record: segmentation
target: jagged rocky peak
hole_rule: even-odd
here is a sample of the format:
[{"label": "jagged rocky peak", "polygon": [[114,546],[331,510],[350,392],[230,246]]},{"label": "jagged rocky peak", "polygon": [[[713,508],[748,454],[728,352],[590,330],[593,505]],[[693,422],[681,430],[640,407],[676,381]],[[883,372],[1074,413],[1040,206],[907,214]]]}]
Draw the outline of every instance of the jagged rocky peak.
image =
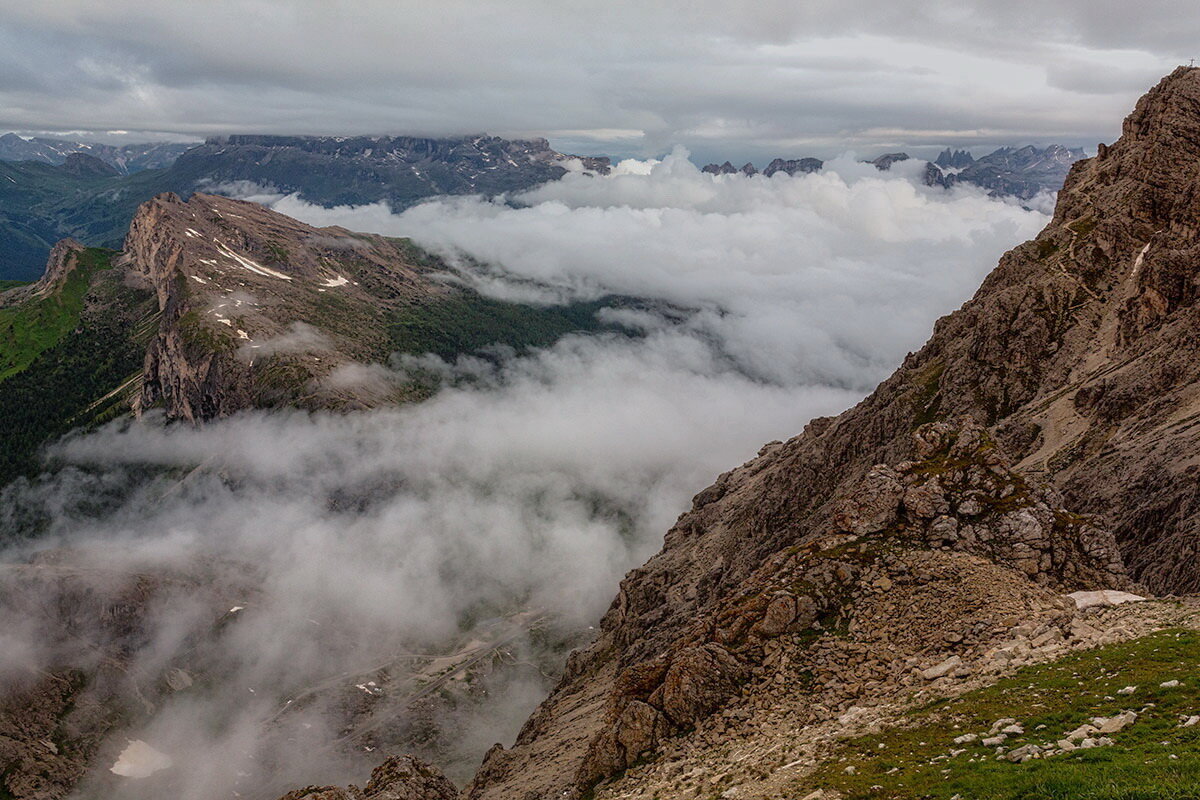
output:
[{"label": "jagged rocky peak", "polygon": [[171,417],[195,420],[224,415],[249,406],[288,404],[301,394],[317,405],[360,402],[353,392],[346,396],[330,376],[356,360],[379,360],[389,352],[384,312],[401,304],[447,292],[445,286],[429,279],[400,241],[333,228],[315,228],[256,204],[198,193],[186,202],[170,192],[143,204],[132,222],[119,263],[128,273],[148,283],[155,290],[163,318],[148,351],[138,411],[160,407]]},{"label": "jagged rocky peak", "polygon": [[[471,799],[584,797],[601,781],[655,759],[682,736],[718,739],[725,725],[788,702],[791,729],[850,712],[864,695],[898,691],[957,669],[954,653],[993,653],[1017,622],[1050,638],[1071,627],[1075,606],[1063,592],[1130,587],[1130,579],[1155,592],[1179,592],[1200,589],[1200,567],[1192,556],[1200,530],[1200,468],[1194,464],[1200,441],[1200,304],[1196,304],[1200,244],[1200,70],[1179,68],[1148,93],[1126,121],[1120,141],[1072,165],[1052,221],[1038,237],[1007,252],[970,302],[938,322],[928,343],[858,405],[835,418],[814,419],[795,439],[767,444],[755,459],[717,479],[667,533],[662,551],[626,576],[592,646],[571,656],[562,682],[525,725],[512,748],[493,748],[467,794]],[[910,672],[911,666],[935,657],[949,665]],[[1004,156],[1062,162],[1063,153]]]},{"label": "jagged rocky peak", "polygon": [[740,168],[735,167],[731,162],[727,161],[720,165],[708,164],[702,168],[702,172],[715,175],[734,174],[740,173],[749,176],[758,174],[757,168],[749,161]]},{"label": "jagged rocky peak", "polygon": [[776,158],[764,169],[763,174],[768,177],[778,172],[783,172],[790,175],[810,173],[820,171],[824,162],[819,159],[806,157],[798,159],[788,159]]},{"label": "jagged rocky peak", "polygon": [[970,165],[975,160],[968,150],[954,150],[947,148],[938,155],[934,162],[935,166],[952,169],[960,169]]}]

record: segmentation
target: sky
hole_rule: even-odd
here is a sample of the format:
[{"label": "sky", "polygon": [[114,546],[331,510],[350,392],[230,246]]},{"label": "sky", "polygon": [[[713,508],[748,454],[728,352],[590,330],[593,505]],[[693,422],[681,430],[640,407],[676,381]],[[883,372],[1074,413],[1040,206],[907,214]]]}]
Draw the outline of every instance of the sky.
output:
[{"label": "sky", "polygon": [[921,156],[944,144],[982,149],[1004,144],[1059,142],[1089,147],[1116,138],[1121,120],[1138,96],[1173,67],[1199,55],[1200,5],[1190,0],[956,0],[949,2],[854,0],[647,0],[600,3],[571,0],[213,0],[205,3],[61,0],[52,3],[0,0],[0,129],[27,131],[125,131],[149,138],[189,138],[240,132],[304,134],[449,134],[546,135],[560,151],[621,156],[659,156],[680,143],[699,160],[748,160],[904,149]]}]

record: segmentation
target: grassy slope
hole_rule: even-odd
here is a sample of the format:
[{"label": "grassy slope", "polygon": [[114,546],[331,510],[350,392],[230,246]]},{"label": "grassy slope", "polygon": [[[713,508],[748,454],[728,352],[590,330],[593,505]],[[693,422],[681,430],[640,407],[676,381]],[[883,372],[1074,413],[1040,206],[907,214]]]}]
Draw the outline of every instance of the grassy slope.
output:
[{"label": "grassy slope", "polygon": [[[1200,797],[1200,727],[1179,727],[1180,715],[1200,714],[1200,631],[1166,631],[1130,642],[1076,654],[1051,664],[1027,667],[1009,679],[914,713],[909,730],[890,730],[846,742],[826,767],[805,781],[797,799],[814,785],[841,792],[845,798],[961,798],[965,800],[1193,800]],[[1110,716],[1127,709],[1141,712],[1137,723],[1112,736],[1115,745],[1053,756],[1020,764],[994,758],[993,751],[978,744],[955,746],[951,740],[964,733],[984,733],[997,720],[1011,716],[1023,725],[1027,733],[1004,742],[1010,749],[1029,743],[1050,745],[1094,716]],[[1131,684],[1139,687],[1132,696],[1119,696],[1116,691]],[[965,746],[965,752],[943,761],[930,761]],[[1160,688],[1160,682],[1181,680],[1178,688]],[[855,774],[846,774],[845,767],[854,766]]]},{"label": "grassy slope", "polygon": [[129,176],[107,177],[71,175],[57,167],[35,162],[0,162],[0,279],[36,279],[43,271],[47,255],[54,242],[72,236],[90,245],[117,247],[137,206],[159,192],[172,188],[171,175],[165,170],[149,170]]},{"label": "grassy slope", "polygon": [[[0,375],[0,420],[4,420],[4,434],[0,438],[0,485],[38,469],[37,454],[41,446],[77,427],[95,425],[126,409],[119,389],[140,372],[144,355],[144,335],[149,329],[135,323],[153,313],[156,305],[151,294],[129,290],[108,271],[110,252],[95,249],[84,252],[80,267],[73,272],[59,296],[34,301],[0,312],[0,365],[8,365]],[[92,309],[84,311],[85,294]]]},{"label": "grassy slope", "polygon": [[437,302],[411,306],[394,315],[388,330],[394,351],[409,354],[433,353],[447,359],[492,345],[506,345],[519,350],[547,346],[568,333],[600,330],[608,327],[596,318],[597,310],[609,304],[604,301],[571,304],[564,306],[536,306],[511,303],[487,298],[472,292],[465,291]]},{"label": "grassy slope", "polygon": [[98,271],[110,268],[109,254],[101,250],[88,250],[80,255],[78,267],[70,272],[59,292],[55,295],[0,309],[0,381],[22,371],[41,353],[56,344],[76,326],[83,307],[83,300],[94,274]]}]

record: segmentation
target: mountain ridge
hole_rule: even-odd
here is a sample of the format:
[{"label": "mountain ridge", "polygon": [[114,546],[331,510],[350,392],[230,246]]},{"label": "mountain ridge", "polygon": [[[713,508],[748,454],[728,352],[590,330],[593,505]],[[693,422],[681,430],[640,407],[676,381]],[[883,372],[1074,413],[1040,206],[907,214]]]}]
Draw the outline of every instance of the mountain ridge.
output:
[{"label": "mountain ridge", "polygon": [[89,153],[70,153],[60,163],[0,161],[0,276],[35,280],[54,241],[70,236],[91,245],[117,249],[140,203],[167,191],[189,197],[194,191],[216,193],[229,186],[298,194],[305,201],[325,206],[385,203],[398,212],[430,196],[449,194],[497,194],[528,189],[564,175],[568,168],[604,172],[609,169],[608,158],[570,156],[553,150],[545,139],[509,140],[487,135],[438,139],[414,137],[306,137],[239,135],[212,138],[181,153],[168,166],[119,176]]}]

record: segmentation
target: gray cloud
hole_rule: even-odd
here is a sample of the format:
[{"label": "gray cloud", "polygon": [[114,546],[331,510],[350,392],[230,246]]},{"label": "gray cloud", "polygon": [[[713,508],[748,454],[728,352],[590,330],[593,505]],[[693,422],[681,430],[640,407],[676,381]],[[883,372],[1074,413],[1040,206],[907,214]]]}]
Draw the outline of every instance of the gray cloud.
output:
[{"label": "gray cloud", "polygon": [[121,0],[101,5],[74,0],[40,5],[1,0],[0,39],[8,43],[3,60],[20,66],[0,88],[0,127],[138,129],[199,134],[238,131],[313,133],[457,132],[546,133],[565,149],[654,153],[680,141],[702,156],[764,157],[774,153],[827,155],[846,145],[865,147],[1064,140],[1071,144],[1110,140],[1135,97],[1174,64],[1191,57],[1200,8],[1178,0],[1154,0],[1137,4],[1067,0],[1034,3],[944,2],[671,2],[588,4],[547,0],[330,3],[274,0],[226,0],[200,6],[175,0],[150,5]]}]

